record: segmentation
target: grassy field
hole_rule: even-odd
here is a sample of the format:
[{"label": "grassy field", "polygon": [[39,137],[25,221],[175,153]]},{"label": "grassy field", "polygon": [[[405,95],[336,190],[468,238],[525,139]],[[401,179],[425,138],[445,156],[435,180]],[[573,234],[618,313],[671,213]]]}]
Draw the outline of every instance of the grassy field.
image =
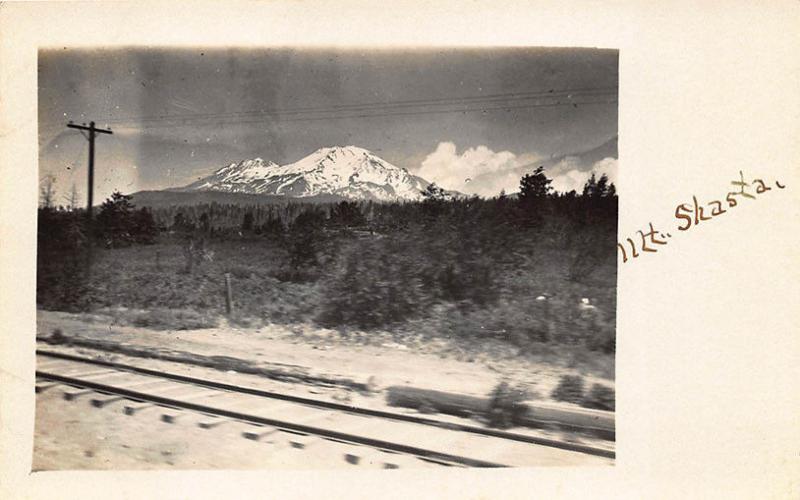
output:
[{"label": "grassy field", "polygon": [[[225,274],[230,274],[234,312],[230,320],[241,326],[259,326],[271,323],[286,324],[304,323],[331,326],[324,313],[367,295],[374,296],[371,290],[342,290],[342,286],[360,287],[358,282],[341,282],[333,264],[328,272],[320,271],[316,278],[298,282],[282,278],[289,266],[287,251],[279,244],[262,240],[210,241],[205,248],[212,258],[195,265],[191,273],[187,272],[183,246],[176,242],[164,242],[154,245],[96,251],[89,289],[94,308],[113,309],[120,322],[157,329],[191,329],[215,326],[225,314]],[[614,327],[615,287],[600,286],[610,269],[597,270],[594,285],[567,280],[569,264],[565,259],[555,260],[541,254],[527,266],[501,272],[494,278],[498,282],[497,299],[483,305],[468,302],[439,300],[405,320],[374,327],[336,326],[345,337],[350,330],[389,332],[398,342],[410,336],[452,341],[462,347],[465,353],[489,349],[510,356],[528,356],[559,361],[608,375],[613,372],[613,355]],[[372,245],[361,240],[340,245],[339,251],[357,253]],[[360,269],[361,280],[374,280],[374,269]],[[584,297],[590,297],[594,308],[583,310],[579,305]],[[389,283],[373,282],[373,286],[386,287]],[[535,300],[546,294],[549,300]],[[367,302],[363,307],[379,307]]]},{"label": "grassy field", "polygon": [[[287,253],[281,248],[263,241],[248,241],[236,242],[210,242],[206,248],[214,257],[195,265],[191,273],[186,272],[186,259],[182,245],[176,242],[97,251],[90,285],[94,303],[99,307],[122,306],[133,309],[167,309],[193,312],[200,318],[212,318],[225,314],[225,274],[230,273],[234,302],[235,317],[242,321],[305,322],[311,320],[318,302],[315,284],[282,281],[275,277],[279,272]],[[173,322],[165,322],[164,326],[172,328],[184,326]],[[187,314],[187,319],[194,316]]]},{"label": "grassy field", "polygon": [[[233,226],[217,236],[194,229],[161,231],[153,244],[132,244],[96,250],[88,282],[75,266],[63,266],[72,247],[50,245],[51,233],[40,233],[38,301],[41,308],[56,310],[113,310],[119,321],[154,329],[193,329],[214,326],[226,315],[226,275],[230,278],[234,312],[225,320],[244,327],[271,324],[298,325],[337,330],[343,336],[369,340],[370,335],[349,335],[354,332],[387,334],[401,343],[410,337],[447,340],[467,352],[497,351],[505,356],[530,356],[613,374],[615,343],[616,282],[616,209],[602,218],[585,218],[579,199],[553,200],[553,206],[532,219],[519,206],[504,200],[470,200],[389,206],[355,230],[342,224],[333,212],[312,207],[272,233],[238,230]],[[73,242],[68,232],[55,242]]]}]

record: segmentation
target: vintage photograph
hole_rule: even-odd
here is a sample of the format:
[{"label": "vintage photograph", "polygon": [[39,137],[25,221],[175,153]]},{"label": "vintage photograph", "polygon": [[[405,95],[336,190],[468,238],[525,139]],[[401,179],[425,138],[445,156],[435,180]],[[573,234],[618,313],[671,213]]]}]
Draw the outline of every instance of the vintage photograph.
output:
[{"label": "vintage photograph", "polygon": [[38,53],[39,191],[36,282],[37,324],[33,470],[286,469],[397,469],[465,467],[612,466],[615,458],[615,383],[618,193],[618,50],[588,48],[227,48],[183,47],[78,48],[53,46]]}]

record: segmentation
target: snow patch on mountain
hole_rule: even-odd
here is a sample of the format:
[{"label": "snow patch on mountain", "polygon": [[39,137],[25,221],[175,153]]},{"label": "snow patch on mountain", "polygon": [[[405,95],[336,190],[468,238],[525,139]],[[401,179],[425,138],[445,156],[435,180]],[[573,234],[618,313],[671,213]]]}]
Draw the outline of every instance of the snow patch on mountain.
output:
[{"label": "snow patch on mountain", "polygon": [[320,149],[294,163],[280,165],[257,158],[227,165],[209,176],[180,189],[186,191],[209,190],[255,194],[282,195],[292,197],[305,197],[327,194],[337,195],[353,199],[370,199],[380,201],[417,200],[422,199],[422,192],[429,184],[426,180],[411,174],[405,169],[392,165],[365,149],[354,146],[339,147],[335,146]]}]

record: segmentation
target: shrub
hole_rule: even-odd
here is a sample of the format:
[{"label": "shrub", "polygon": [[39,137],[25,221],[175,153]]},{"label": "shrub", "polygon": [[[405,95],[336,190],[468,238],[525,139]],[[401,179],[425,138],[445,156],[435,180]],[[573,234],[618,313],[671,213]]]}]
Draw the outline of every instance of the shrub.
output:
[{"label": "shrub", "polygon": [[262,225],[260,229],[261,234],[267,237],[270,237],[279,240],[283,238],[286,229],[283,224],[280,218],[270,216]]},{"label": "shrub", "polygon": [[244,214],[241,230],[243,232],[252,232],[254,228],[254,216],[252,211],[249,211]]},{"label": "shrub", "polygon": [[238,279],[250,279],[253,275],[253,270],[249,267],[241,265],[232,265],[228,267],[226,272],[230,273],[232,276]]},{"label": "shrub", "polygon": [[616,347],[616,331],[615,326],[603,323],[604,324],[599,325],[593,336],[590,337],[587,341],[587,347],[593,351],[599,351],[608,354],[614,354]]},{"label": "shrub", "polygon": [[158,229],[151,211],[147,208],[142,208],[133,213],[132,222],[132,232],[135,243],[150,245],[155,244],[158,233]]},{"label": "shrub", "polygon": [[66,343],[68,339],[63,333],[63,331],[59,328],[55,328],[52,333],[49,339],[48,338],[48,343],[55,344],[61,344]]},{"label": "shrub", "polygon": [[525,400],[530,399],[531,394],[526,387],[520,385],[516,386],[512,386],[505,381],[501,381],[490,393],[490,401],[488,409],[488,422],[490,426],[498,428],[508,428],[520,422],[527,412],[527,408],[524,404]]},{"label": "shrub", "polygon": [[334,272],[325,282],[323,295],[324,301],[317,319],[320,324],[327,327],[352,326],[363,328],[375,328],[401,322],[418,315],[427,301],[422,293],[416,262],[411,256],[405,255],[403,251],[408,249],[409,243],[398,239],[391,242],[387,239],[356,245],[342,255]]},{"label": "shrub", "polygon": [[88,232],[85,221],[85,213],[78,211],[71,211],[42,208],[38,213],[37,256],[37,304],[47,309],[75,311],[87,310],[90,299],[87,276],[87,248],[89,244]]},{"label": "shrub", "polygon": [[551,394],[551,396],[554,400],[579,404],[582,403],[584,396],[584,381],[581,376],[571,375],[565,375],[560,378],[558,385]]},{"label": "shrub", "polygon": [[204,236],[196,240],[193,234],[185,237],[185,241],[183,243],[183,252],[185,260],[185,267],[183,271],[186,274],[192,274],[196,266],[200,266],[204,261],[213,262],[213,252],[209,253],[207,249],[206,240]]},{"label": "shrub", "polygon": [[289,255],[289,264],[293,271],[298,271],[319,265],[319,253],[324,242],[323,226],[325,219],[324,214],[318,210],[312,210],[302,213],[293,221],[289,228],[287,244],[287,248]]},{"label": "shrub", "polygon": [[353,202],[343,201],[331,207],[328,223],[333,226],[346,227],[356,227],[366,225],[366,219],[360,210],[358,202]]},{"label": "shrub", "polygon": [[615,411],[615,393],[614,389],[600,384],[593,384],[588,394],[584,398],[581,404],[582,407],[611,411]]}]

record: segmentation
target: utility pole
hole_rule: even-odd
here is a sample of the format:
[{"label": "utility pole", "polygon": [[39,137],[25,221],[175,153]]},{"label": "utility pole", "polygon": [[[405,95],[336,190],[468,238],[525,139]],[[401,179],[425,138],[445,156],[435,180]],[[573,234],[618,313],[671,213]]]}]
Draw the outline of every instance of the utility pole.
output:
[{"label": "utility pole", "polygon": [[[95,127],[95,122],[91,121],[89,126],[84,125],[78,125],[70,121],[67,125],[68,128],[78,129],[87,139],[89,143],[88,168],[88,190],[87,213],[89,236],[87,262],[87,273],[91,266],[92,241],[93,199],[94,167],[94,148],[96,133],[113,134],[110,129],[99,129]],[[88,136],[83,132],[88,130]]]},{"label": "utility pole", "polygon": [[94,148],[96,133],[113,134],[113,132],[109,129],[99,129],[95,127],[95,122],[91,121],[87,128],[86,124],[80,125],[75,124],[70,121],[67,125],[67,127],[77,129],[83,134],[83,131],[88,131],[89,133],[87,138],[89,143],[88,168],[88,203],[87,207],[89,220],[91,221],[93,213],[93,192],[94,170]]}]

